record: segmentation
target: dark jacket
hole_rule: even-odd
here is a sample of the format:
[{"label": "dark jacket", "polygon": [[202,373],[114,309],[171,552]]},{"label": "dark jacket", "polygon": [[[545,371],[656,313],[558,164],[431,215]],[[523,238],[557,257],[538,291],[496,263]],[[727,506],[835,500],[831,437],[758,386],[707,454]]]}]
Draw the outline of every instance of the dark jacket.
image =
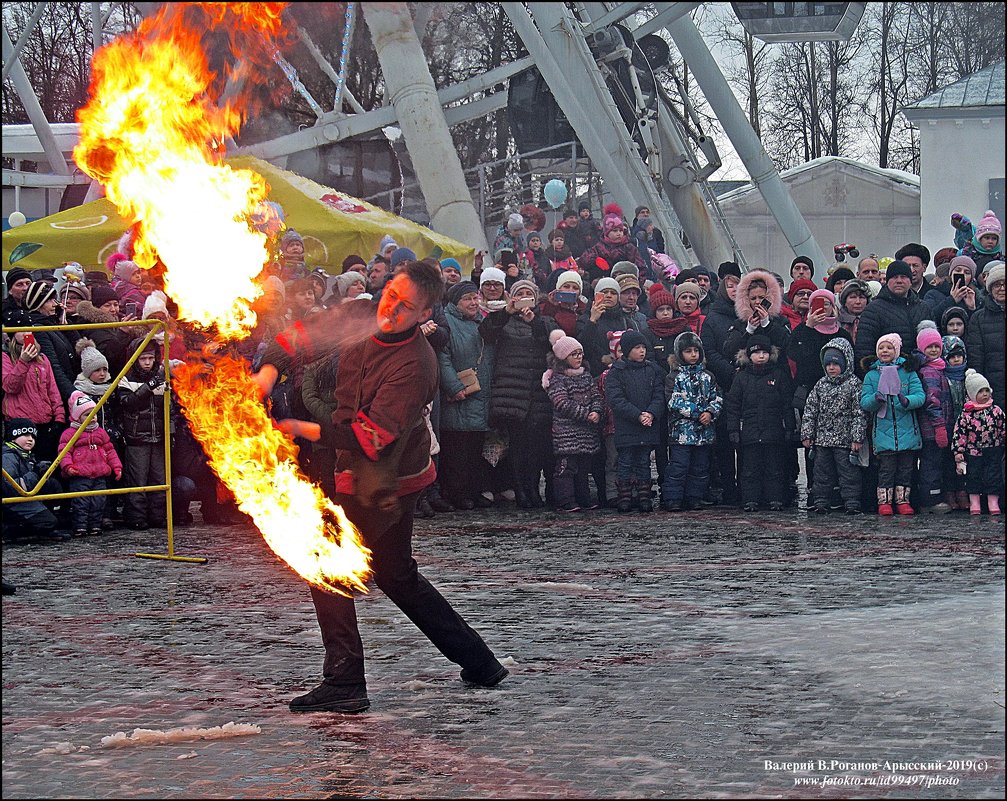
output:
[{"label": "dark jacket", "polygon": [[[610,274],[611,269],[618,261],[627,261],[635,264],[642,273],[646,268],[637,245],[631,238],[624,242],[616,244],[603,240],[587,250],[578,258],[578,262],[585,276],[585,287],[600,278]],[[598,265],[598,258],[607,263],[607,268]]]},{"label": "dark jacket", "polygon": [[615,308],[605,311],[596,323],[590,320],[590,311],[585,312],[577,321],[576,337],[585,350],[585,358],[593,375],[600,375],[611,360],[611,352],[607,334],[631,329],[646,334],[648,328],[646,318],[641,312],[626,313],[618,304]]},{"label": "dark jacket", "polygon": [[854,350],[859,365],[865,357],[875,357],[875,349],[879,338],[884,334],[897,333],[902,338],[903,348],[906,352],[911,352],[916,340],[918,322],[931,317],[931,306],[922,302],[917,294],[911,289],[903,299],[896,296],[884,285],[877,297],[870,301],[860,318],[860,323]]},{"label": "dark jacket", "polygon": [[726,393],[730,388],[735,372],[733,355],[727,355],[724,350],[727,334],[736,320],[734,305],[730,299],[718,295],[707,312],[703,325],[701,336],[706,356],[706,367],[713,373],[722,392]]},{"label": "dark jacket", "polygon": [[976,311],[969,320],[965,338],[968,357],[968,366],[977,370],[989,381],[992,390],[994,403],[1004,409],[1006,397],[1005,392],[1005,310],[989,295],[983,308]]},{"label": "dark jacket", "polygon": [[[648,358],[641,362],[631,362],[624,358],[614,363],[605,384],[606,399],[612,411],[615,424],[615,443],[617,448],[640,445],[659,445],[661,429],[665,422],[664,372]],[[654,418],[653,424],[648,427],[639,422],[639,415],[644,412],[650,412]]]},{"label": "dark jacket", "polygon": [[136,362],[119,383],[115,396],[120,413],[119,418],[127,445],[156,444],[164,442],[164,395],[155,395],[153,389],[164,381],[163,366],[158,364],[160,357],[159,354],[152,371],[143,371]]},{"label": "dark jacket", "polygon": [[[933,286],[922,301],[930,307],[930,319],[939,324],[945,311],[953,307],[957,306],[963,309],[968,316],[975,312],[971,311],[964,306],[964,302],[958,303],[951,295],[951,283],[950,279],[941,284]],[[984,305],[986,293],[973,281],[970,285],[975,294],[976,311]]]},{"label": "dark jacket", "polygon": [[603,415],[603,402],[594,378],[586,369],[575,375],[562,368],[553,367],[551,371],[540,376],[540,383],[547,390],[552,410],[553,451],[557,456],[594,454],[600,450],[602,423],[588,422],[588,415],[593,412]]},{"label": "dark jacket", "polygon": [[[747,348],[750,337],[756,335],[747,333],[748,320],[736,318],[728,331],[721,351],[726,357],[736,359],[736,355]],[[791,330],[784,317],[778,315],[770,317],[768,325],[758,329],[755,333],[768,337],[772,345],[779,349],[781,353],[785,352],[791,335]]]},{"label": "dark jacket", "polygon": [[754,366],[745,352],[739,352],[735,358],[740,368],[726,397],[723,417],[725,426],[730,433],[740,433],[740,443],[744,445],[765,444],[781,444],[786,441],[788,433],[795,429],[795,419],[791,406],[793,387],[788,366],[779,362],[779,350],[774,346],[770,360],[766,365]]},{"label": "dark jacket", "polygon": [[[833,338],[841,338],[853,343],[849,333],[841,328],[834,334],[822,333],[802,323],[794,329],[788,341],[786,351],[787,359],[795,363],[796,371],[794,378],[795,386],[805,389],[804,396],[825,375],[820,356],[822,348]],[[853,368],[853,355],[851,351],[848,367]]]},{"label": "dark jacket", "polygon": [[546,356],[550,351],[549,333],[557,327],[551,318],[536,315],[530,324],[523,321],[519,315],[512,315],[503,310],[488,314],[479,325],[480,334],[488,345],[496,345],[490,409],[490,422],[496,426],[521,423],[537,426],[549,426],[553,409],[542,385],[542,375],[546,368]]},{"label": "dark jacket", "polygon": [[[60,395],[65,403],[75,389],[74,382],[79,371],[79,357],[74,348],[78,335],[72,331],[46,331],[36,333],[36,339],[42,352],[49,359]],[[29,314],[32,326],[45,326],[62,324],[57,315],[45,317],[35,312]]]},{"label": "dark jacket", "polygon": [[[95,346],[106,358],[109,364],[110,377],[115,378],[125,365],[132,354],[129,349],[130,342],[137,336],[141,334],[145,336],[149,329],[145,327],[135,326],[136,327],[92,329],[83,332],[90,338],[94,340]],[[78,304],[76,316],[84,323],[115,323],[120,322],[115,315],[95,307],[88,301],[82,301]]]}]

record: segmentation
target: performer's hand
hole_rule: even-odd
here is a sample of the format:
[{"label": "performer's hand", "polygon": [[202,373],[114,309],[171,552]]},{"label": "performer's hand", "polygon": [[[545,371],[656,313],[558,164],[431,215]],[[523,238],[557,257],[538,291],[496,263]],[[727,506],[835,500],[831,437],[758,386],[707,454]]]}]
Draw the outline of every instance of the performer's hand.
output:
[{"label": "performer's hand", "polygon": [[276,422],[277,427],[282,431],[292,437],[301,437],[313,442],[320,440],[321,436],[321,428],[318,423],[291,418],[287,418]]},{"label": "performer's hand", "polygon": [[268,364],[263,364],[257,373],[252,374],[252,379],[257,386],[260,400],[270,395],[279,376],[279,374],[275,366]]}]

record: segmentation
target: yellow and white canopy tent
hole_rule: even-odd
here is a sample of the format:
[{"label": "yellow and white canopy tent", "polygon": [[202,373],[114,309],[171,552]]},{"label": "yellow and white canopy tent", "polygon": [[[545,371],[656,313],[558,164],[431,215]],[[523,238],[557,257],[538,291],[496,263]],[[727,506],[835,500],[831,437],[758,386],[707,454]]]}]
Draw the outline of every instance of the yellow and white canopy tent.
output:
[{"label": "yellow and white canopy tent", "polygon": [[[473,265],[475,249],[411,221],[253,157],[242,156],[226,160],[232,167],[251,169],[264,177],[270,188],[268,199],[282,206],[287,227],[296,229],[305,241],[305,261],[309,268],[321,267],[331,274],[339,274],[345,256],[356,254],[368,260],[376,253],[382,236],[391,235],[399,246],[411,248],[420,259],[440,250],[440,258],[455,257],[468,271]],[[3,270],[9,270],[13,262],[26,270],[59,268],[67,261],[77,261],[87,270],[105,270],[105,260],[116,251],[118,241],[128,226],[110,201],[103,198],[2,232]]]}]

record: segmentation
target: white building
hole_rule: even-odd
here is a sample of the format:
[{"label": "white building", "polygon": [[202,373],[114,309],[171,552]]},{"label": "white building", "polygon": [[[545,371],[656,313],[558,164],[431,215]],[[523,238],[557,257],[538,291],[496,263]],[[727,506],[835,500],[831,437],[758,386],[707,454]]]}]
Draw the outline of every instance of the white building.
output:
[{"label": "white building", "polygon": [[1000,62],[948,86],[902,110],[903,115],[919,129],[921,160],[921,214],[922,240],[932,251],[952,244],[954,232],[950,225],[950,213],[961,212],[977,223],[986,209],[992,209],[1004,223],[1005,130],[1005,61]]},{"label": "white building", "polygon": [[[815,276],[819,281],[831,265],[834,245],[846,243],[856,245],[862,257],[871,253],[891,256],[901,246],[912,241],[920,241],[920,185],[918,176],[898,170],[883,169],[840,157],[823,157],[779,173],[819,246],[830,259],[828,264],[816,265]],[[750,267],[763,267],[781,273],[788,281],[793,252],[755,185],[750,183],[718,197],[719,202]]]}]

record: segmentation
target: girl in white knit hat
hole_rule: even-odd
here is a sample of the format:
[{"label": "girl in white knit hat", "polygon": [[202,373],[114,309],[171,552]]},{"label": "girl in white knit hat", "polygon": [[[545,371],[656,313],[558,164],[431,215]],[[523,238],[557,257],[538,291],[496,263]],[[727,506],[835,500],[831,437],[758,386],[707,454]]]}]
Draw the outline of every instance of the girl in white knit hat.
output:
[{"label": "girl in white knit hat", "polygon": [[965,387],[968,400],[954,428],[953,445],[958,472],[965,475],[970,504],[970,515],[981,515],[981,495],[986,494],[988,511],[992,515],[1000,515],[999,497],[1004,485],[1003,465],[1005,437],[1005,416],[1003,410],[993,403],[992,390],[986,378],[975,370],[968,369],[965,378]]}]

